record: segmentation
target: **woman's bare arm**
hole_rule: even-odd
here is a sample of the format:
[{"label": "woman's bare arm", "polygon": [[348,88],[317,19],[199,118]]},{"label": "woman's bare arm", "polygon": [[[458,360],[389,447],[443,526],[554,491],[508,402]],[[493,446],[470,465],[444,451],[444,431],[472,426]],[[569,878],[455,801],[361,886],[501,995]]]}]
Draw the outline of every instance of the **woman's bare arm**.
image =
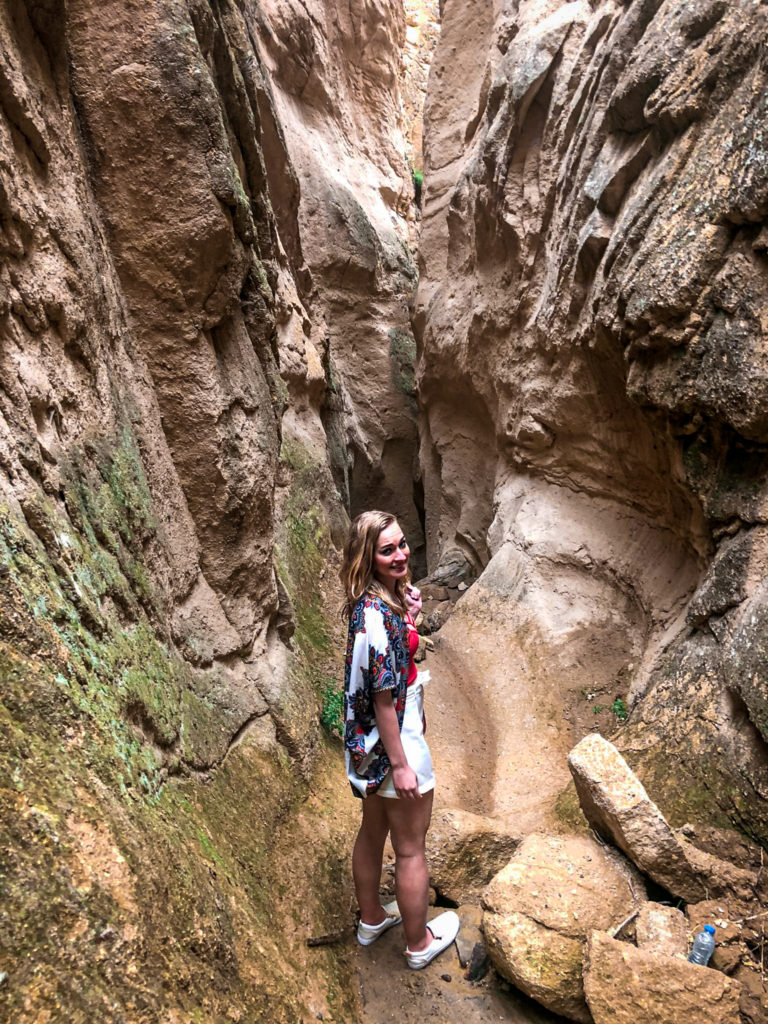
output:
[{"label": "woman's bare arm", "polygon": [[392,766],[393,782],[398,798],[415,798],[419,796],[417,775],[413,769],[408,765],[401,741],[400,730],[391,690],[374,693],[374,703],[377,727],[388,757]]}]

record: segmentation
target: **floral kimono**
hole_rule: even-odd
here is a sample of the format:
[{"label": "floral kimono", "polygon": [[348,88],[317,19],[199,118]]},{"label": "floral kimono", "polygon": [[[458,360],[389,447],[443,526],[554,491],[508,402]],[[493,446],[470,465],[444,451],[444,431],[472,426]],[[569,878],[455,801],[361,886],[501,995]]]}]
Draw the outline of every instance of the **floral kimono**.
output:
[{"label": "floral kimono", "polygon": [[350,619],[346,655],[344,687],[345,699],[345,747],[347,775],[355,795],[361,798],[376,791],[392,769],[376,725],[373,694],[392,689],[398,724],[402,728],[405,707],[409,661],[408,633],[405,623],[381,598],[365,595],[356,604]]}]

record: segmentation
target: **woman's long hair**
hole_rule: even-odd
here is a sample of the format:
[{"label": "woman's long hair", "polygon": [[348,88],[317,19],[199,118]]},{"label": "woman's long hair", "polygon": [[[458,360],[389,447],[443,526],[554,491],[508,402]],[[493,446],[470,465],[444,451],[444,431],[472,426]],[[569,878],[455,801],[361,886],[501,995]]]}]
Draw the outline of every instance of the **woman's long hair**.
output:
[{"label": "woman's long hair", "polygon": [[349,619],[358,600],[366,593],[380,598],[400,616],[405,617],[407,611],[405,603],[406,584],[410,579],[410,569],[403,579],[396,581],[394,595],[389,592],[374,575],[376,546],[381,532],[397,521],[394,515],[376,510],[360,513],[351,524],[349,537],[344,548],[342,566],[339,574],[346,594],[342,616]]}]

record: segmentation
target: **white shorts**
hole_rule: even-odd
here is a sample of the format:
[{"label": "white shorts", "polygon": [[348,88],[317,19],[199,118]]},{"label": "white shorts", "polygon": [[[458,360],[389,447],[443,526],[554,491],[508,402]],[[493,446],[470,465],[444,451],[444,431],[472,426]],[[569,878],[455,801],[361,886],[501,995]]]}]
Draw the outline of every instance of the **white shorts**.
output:
[{"label": "white shorts", "polygon": [[[423,730],[423,687],[429,680],[429,671],[420,672],[417,678],[407,691],[406,703],[401,731],[401,740],[408,765],[416,772],[419,786],[419,793],[423,794],[435,788],[435,778],[431,756]],[[388,798],[398,799],[391,771],[376,791],[376,795]]]}]

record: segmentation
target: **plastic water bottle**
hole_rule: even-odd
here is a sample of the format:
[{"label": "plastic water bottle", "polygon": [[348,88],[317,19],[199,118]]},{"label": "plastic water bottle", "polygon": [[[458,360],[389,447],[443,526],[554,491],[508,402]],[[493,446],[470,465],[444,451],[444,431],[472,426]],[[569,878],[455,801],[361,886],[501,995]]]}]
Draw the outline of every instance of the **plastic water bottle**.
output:
[{"label": "plastic water bottle", "polygon": [[706,966],[715,948],[715,928],[711,925],[707,924],[696,936],[690,953],[688,957],[688,961],[697,965]]}]

